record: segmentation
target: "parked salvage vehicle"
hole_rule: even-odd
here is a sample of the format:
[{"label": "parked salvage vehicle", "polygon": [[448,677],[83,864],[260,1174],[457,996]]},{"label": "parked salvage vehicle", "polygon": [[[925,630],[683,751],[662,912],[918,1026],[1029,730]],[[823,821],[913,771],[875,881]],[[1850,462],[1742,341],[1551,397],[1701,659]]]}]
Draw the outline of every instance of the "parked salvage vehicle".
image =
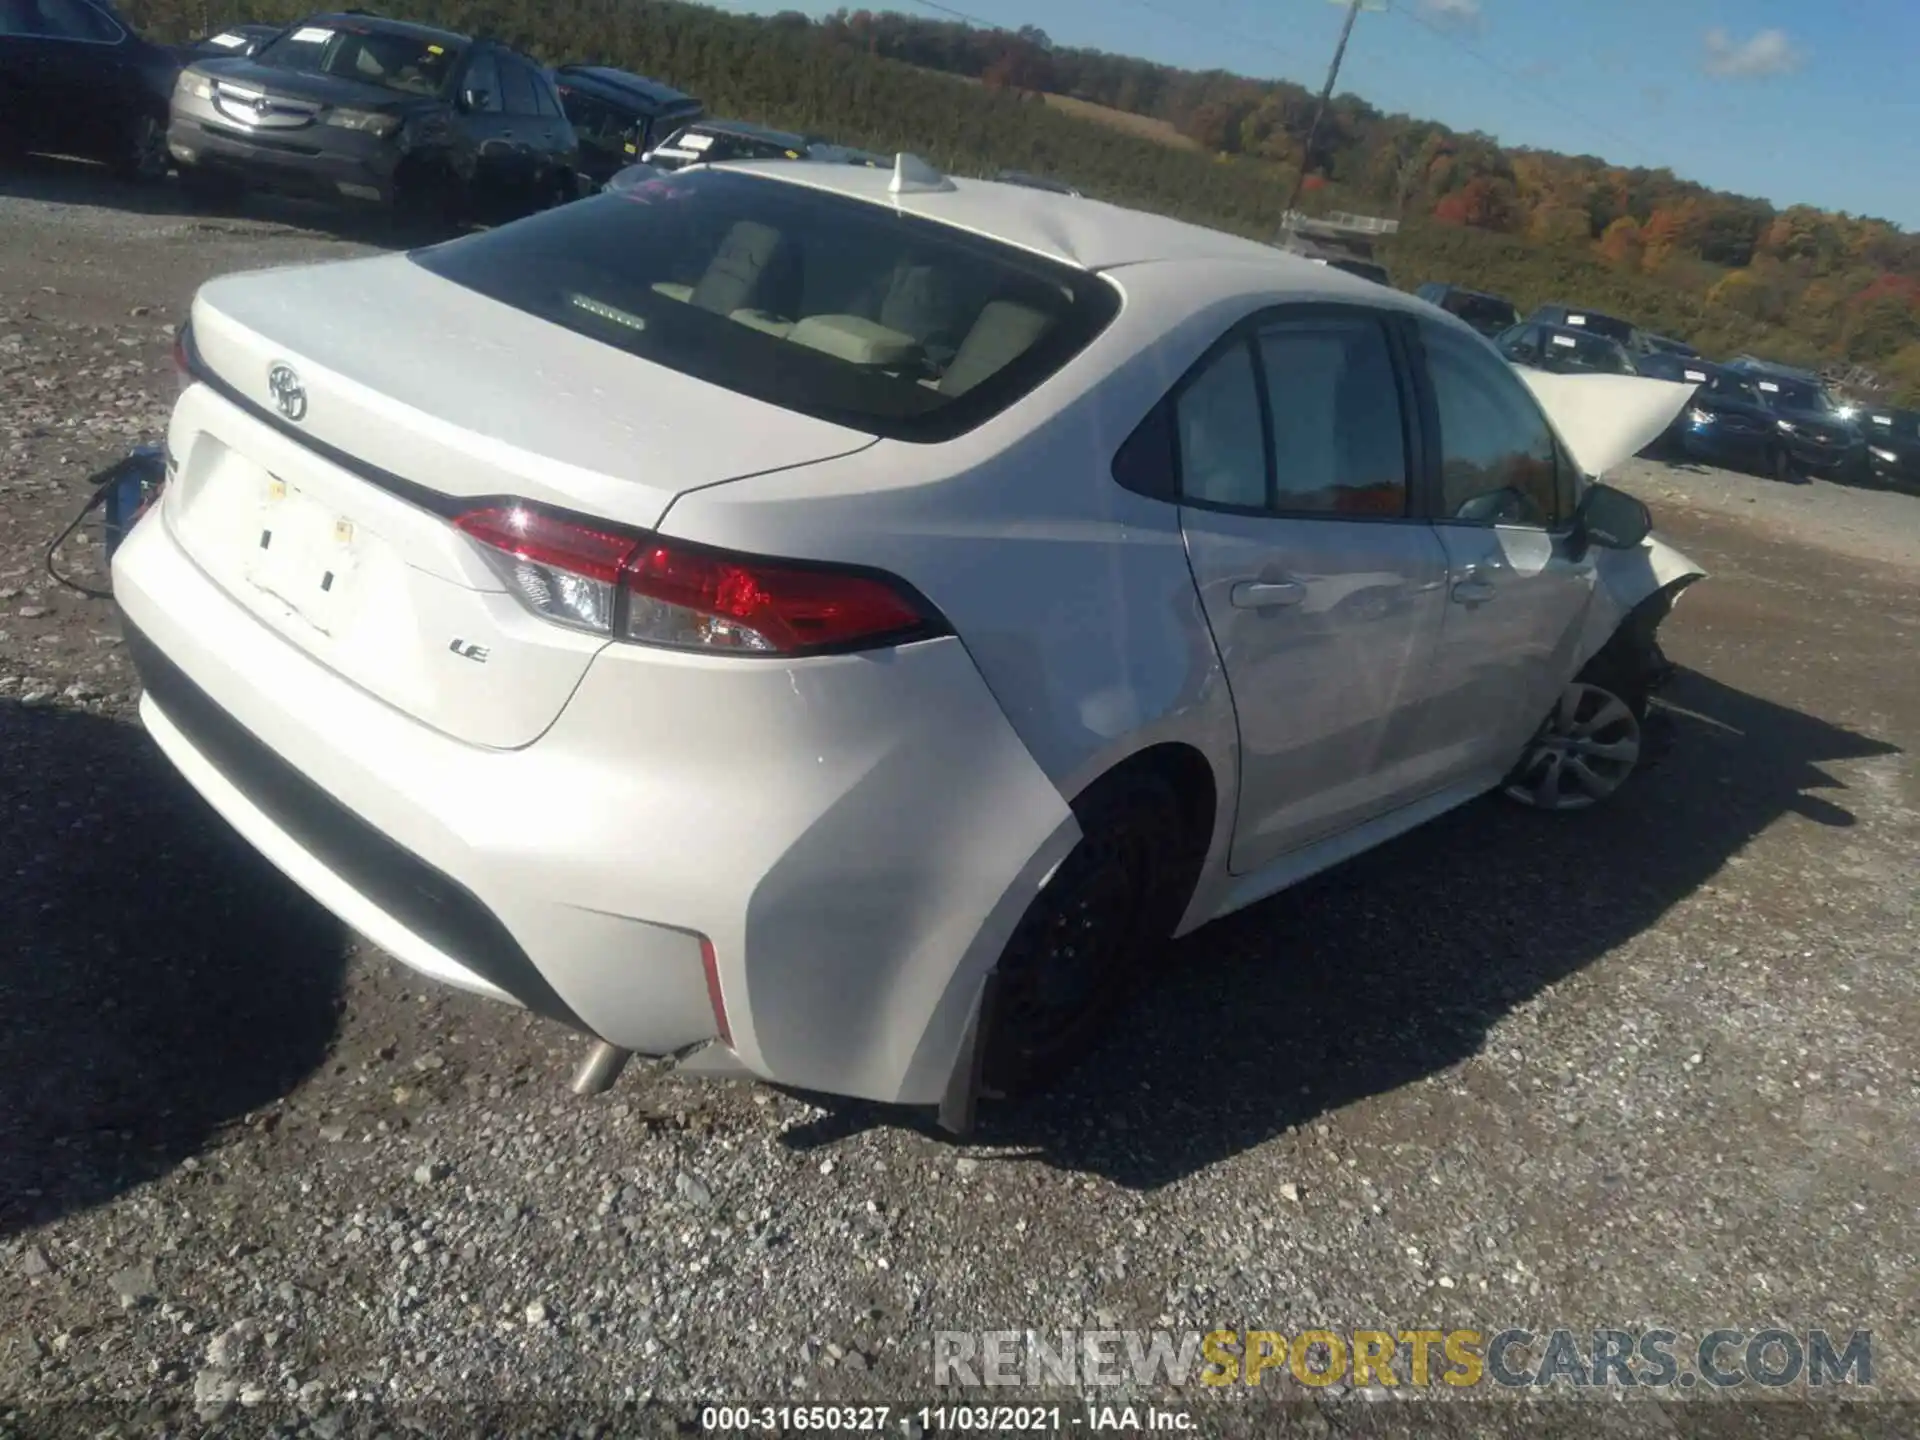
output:
[{"label": "parked salvage vehicle", "polygon": [[1430,282],[1417,287],[1416,296],[1458,317],[1482,334],[1491,338],[1503,334],[1520,322],[1520,315],[1511,302],[1500,296],[1440,282]]},{"label": "parked salvage vehicle", "polygon": [[568,63],[551,72],[559,97],[580,144],[580,171],[592,190],[605,186],[615,174],[674,131],[703,115],[702,102],[658,81],[611,67]]},{"label": "parked salvage vehicle", "polygon": [[1630,322],[1586,307],[1555,302],[1537,307],[1526,319],[1528,323],[1537,323],[1598,334],[1618,344],[1631,355],[1642,353],[1647,347],[1643,332]]},{"label": "parked salvage vehicle", "polygon": [[1780,431],[1776,414],[1766,405],[1752,378],[1732,370],[1697,361],[1688,362],[1687,374],[1702,373],[1705,377],[1677,421],[1672,435],[1677,447],[1688,459],[1720,467],[1757,473],[1791,481],[1794,472],[1788,437]]},{"label": "parked salvage vehicle", "polygon": [[280,34],[284,27],[276,24],[248,23],[229,26],[180,47],[185,60],[249,57]]},{"label": "parked salvage vehicle", "polygon": [[1695,359],[1700,358],[1700,352],[1689,343],[1670,337],[1643,332],[1640,336],[1646,356],[1660,355]]},{"label": "parked salvage vehicle", "polygon": [[419,251],[215,279],[192,302],[165,491],[115,554],[112,571],[151,734],[195,789],[290,877],[400,960],[442,981],[521,1003],[599,1038],[585,1085],[600,1085],[626,1051],[675,1056],[690,1073],[754,1075],[819,1091],[931,1106],[964,1127],[976,1097],[1043,1086],[1097,1042],[1156,946],[1491,790],[1546,811],[1577,811],[1609,798],[1637,769],[1659,617],[1699,569],[1652,538],[1643,504],[1592,479],[1664,428],[1687,391],[1640,377],[1518,373],[1466,325],[1406,296],[1256,242],[1090,200],[949,177],[906,155],[891,170],[782,163],[688,167],[654,181],[644,204],[605,197]]},{"label": "parked salvage vehicle", "polygon": [[141,181],[163,180],[169,169],[165,138],[168,99],[181,63],[173,52],[140,36],[108,0],[0,0],[0,161],[10,152],[42,151],[104,161],[122,178]]},{"label": "parked salvage vehicle", "polygon": [[740,160],[825,160],[837,162],[842,158],[829,143],[817,137],[777,130],[747,122],[719,119],[704,119],[681,128],[642,155],[642,162],[670,171],[694,164],[709,164]]},{"label": "parked salvage vehicle", "polygon": [[1752,381],[1755,392],[1772,415],[1781,447],[1777,454],[1777,478],[1787,482],[1809,475],[1845,481],[1865,479],[1867,458],[1865,441],[1853,421],[1832,398],[1815,372],[1743,355],[1727,363],[1725,368]]},{"label": "parked salvage vehicle", "polygon": [[1920,410],[1902,409],[1869,404],[1861,410],[1857,422],[1864,435],[1871,474],[1880,483],[1908,489],[1920,489]]},{"label": "parked salvage vehicle", "polygon": [[1515,326],[1497,338],[1495,347],[1512,363],[1554,372],[1632,375],[1637,373],[1632,359],[1623,347],[1599,332],[1531,322]]},{"label": "parked salvage vehicle", "polygon": [[548,76],[535,63],[497,43],[357,12],[314,15],[294,24],[249,58],[199,61],[181,73],[173,97],[168,143],[184,184],[201,197],[223,200],[251,187],[349,203],[388,206],[436,218],[505,219],[576,197],[577,142]]}]

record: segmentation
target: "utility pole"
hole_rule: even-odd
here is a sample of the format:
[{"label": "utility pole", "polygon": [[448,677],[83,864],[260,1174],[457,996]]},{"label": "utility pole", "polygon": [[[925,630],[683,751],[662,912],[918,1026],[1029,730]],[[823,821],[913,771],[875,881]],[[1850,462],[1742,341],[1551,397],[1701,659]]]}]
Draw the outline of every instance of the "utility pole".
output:
[{"label": "utility pole", "polygon": [[1284,239],[1289,217],[1294,211],[1300,199],[1314,142],[1329,102],[1353,27],[1364,0],[1347,0],[1347,9],[1336,49],[1313,115],[1296,178],[1281,217],[1280,234]]}]

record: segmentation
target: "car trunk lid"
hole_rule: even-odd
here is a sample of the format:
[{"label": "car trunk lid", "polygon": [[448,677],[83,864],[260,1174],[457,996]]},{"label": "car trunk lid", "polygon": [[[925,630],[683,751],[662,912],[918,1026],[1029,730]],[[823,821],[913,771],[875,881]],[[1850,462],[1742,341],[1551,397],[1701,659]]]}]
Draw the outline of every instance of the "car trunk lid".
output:
[{"label": "car trunk lid", "polygon": [[198,564],[254,615],[340,675],[430,726],[476,744],[507,748],[531,743],[558,714],[604,638],[531,615],[450,519],[508,498],[537,502],[620,528],[649,529],[684,490],[843,455],[871,443],[867,435],[734,394],[600,344],[439,279],[399,255],[337,265],[230,277],[204,286],[192,309],[193,360],[201,379],[177,407],[169,441],[179,470],[166,502],[170,527]]}]

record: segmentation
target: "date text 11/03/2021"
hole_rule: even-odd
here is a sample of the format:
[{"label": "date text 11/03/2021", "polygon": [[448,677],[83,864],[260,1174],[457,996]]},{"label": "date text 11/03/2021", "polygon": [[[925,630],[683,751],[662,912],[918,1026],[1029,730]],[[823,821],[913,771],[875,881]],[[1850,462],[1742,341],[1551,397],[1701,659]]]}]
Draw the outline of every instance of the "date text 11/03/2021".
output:
[{"label": "date text 11/03/2021", "polygon": [[1134,1404],[1072,1406],[964,1404],[914,1405],[712,1405],[701,1410],[701,1429],[707,1433],[740,1434],[762,1431],[781,1433],[812,1431],[835,1434],[944,1433],[972,1431],[987,1433],[1056,1433],[1078,1430],[1090,1433],[1137,1431],[1184,1433],[1198,1429],[1194,1417],[1186,1409]]}]

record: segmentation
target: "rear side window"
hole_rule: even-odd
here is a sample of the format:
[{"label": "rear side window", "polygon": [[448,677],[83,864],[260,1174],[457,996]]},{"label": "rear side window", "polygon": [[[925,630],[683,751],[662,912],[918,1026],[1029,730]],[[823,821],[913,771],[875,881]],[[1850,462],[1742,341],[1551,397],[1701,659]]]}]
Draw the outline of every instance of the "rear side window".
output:
[{"label": "rear side window", "polygon": [[874,434],[922,443],[952,438],[1016,402],[1077,354],[1118,312],[1118,293],[1097,276],[879,205],[754,175],[697,167],[413,254],[413,261],[441,277],[585,336],[738,393]]},{"label": "rear side window", "polygon": [[1404,434],[1399,389],[1385,332],[1379,323],[1363,319],[1329,318],[1290,322],[1267,329],[1259,337],[1258,350],[1267,391],[1275,465],[1274,509],[1278,512],[1353,517],[1403,517],[1408,493]]},{"label": "rear side window", "polygon": [[1181,392],[1174,409],[1181,496],[1194,502],[1248,509],[1266,507],[1268,471],[1257,378],[1250,349],[1243,343],[1234,343],[1209,363]]}]

